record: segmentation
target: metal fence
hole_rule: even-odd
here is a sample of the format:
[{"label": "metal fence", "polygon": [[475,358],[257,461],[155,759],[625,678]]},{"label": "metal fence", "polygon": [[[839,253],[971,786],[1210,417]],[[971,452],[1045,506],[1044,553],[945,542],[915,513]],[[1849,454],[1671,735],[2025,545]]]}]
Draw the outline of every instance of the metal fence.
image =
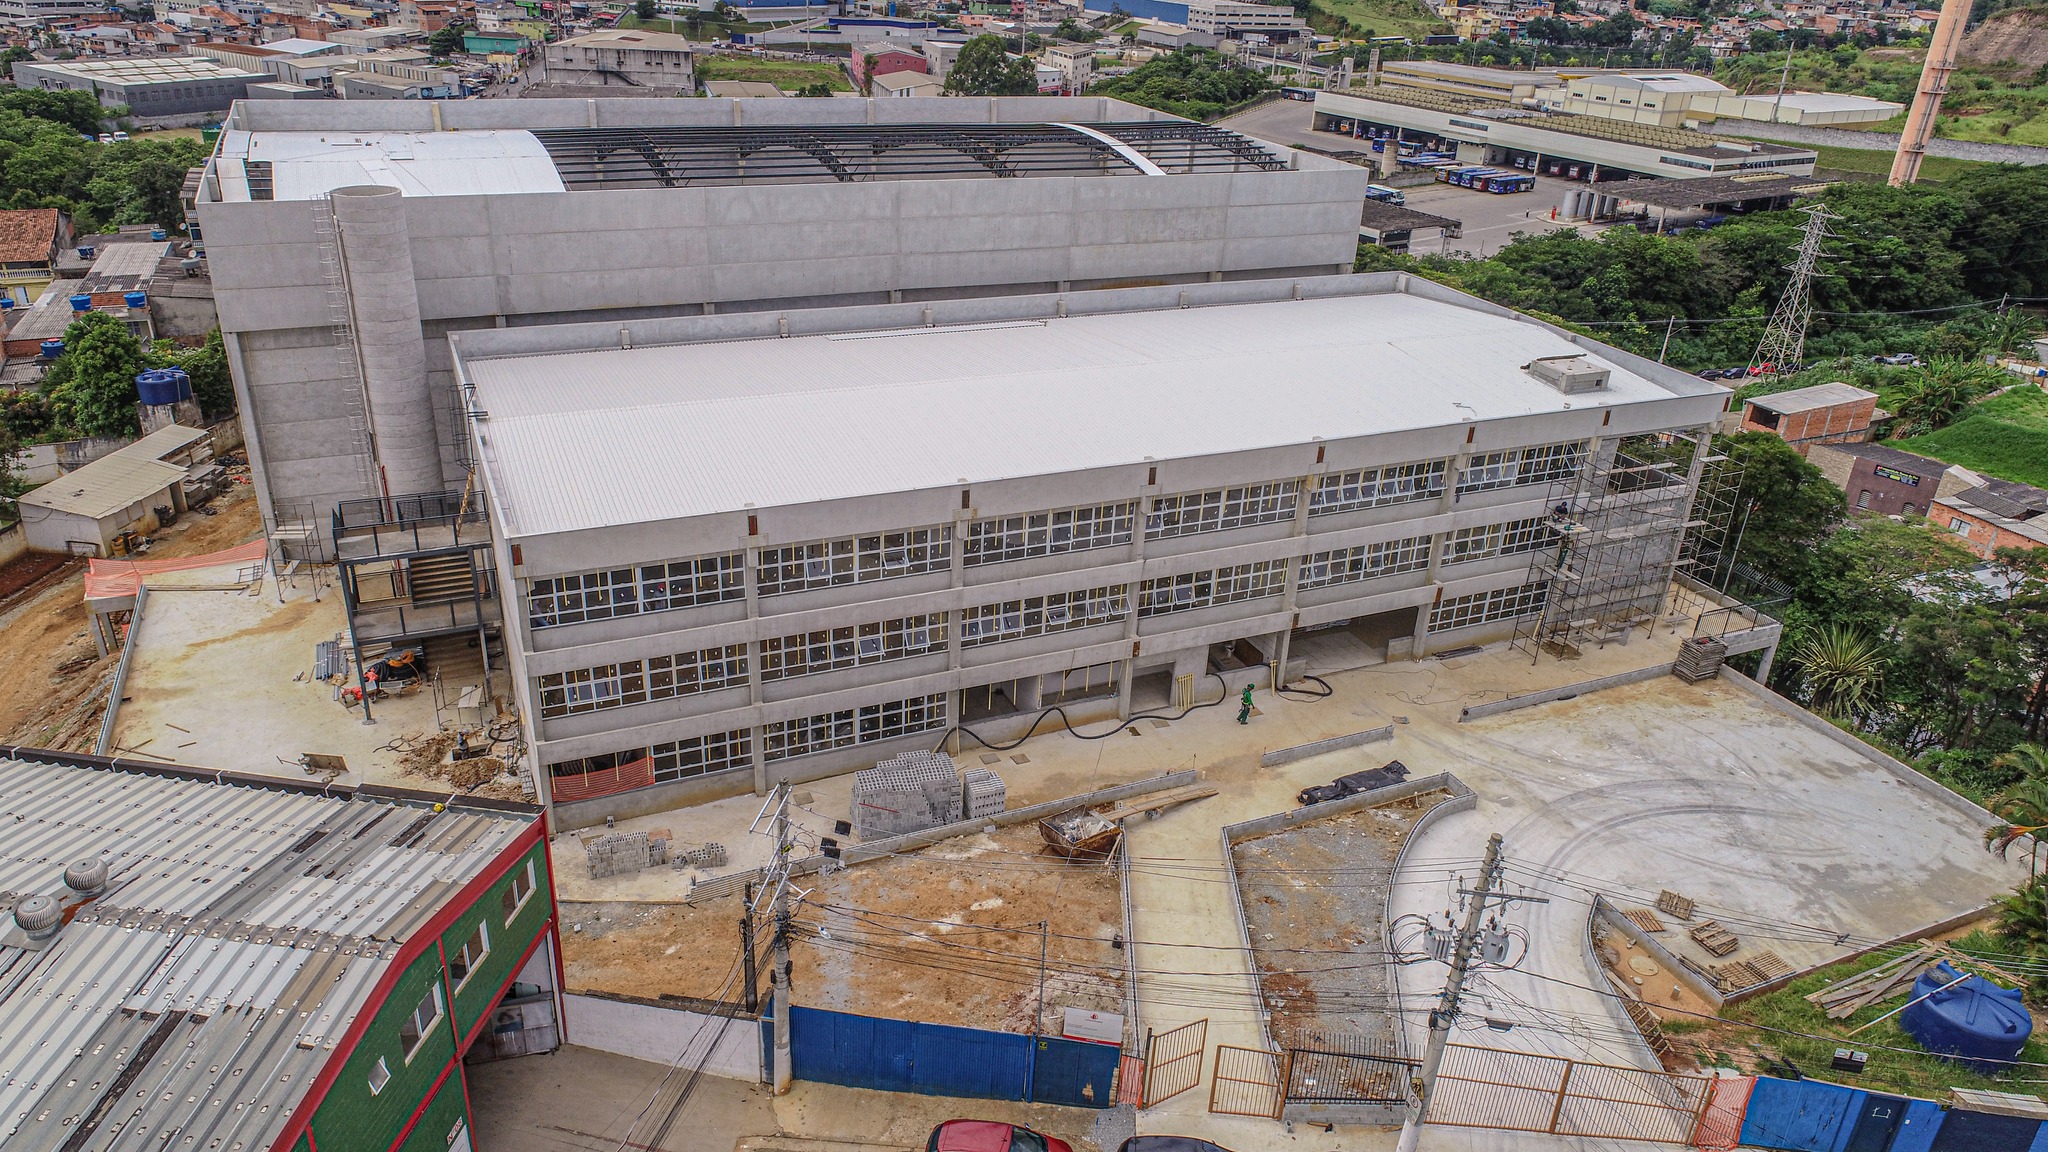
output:
[{"label": "metal fence", "polygon": [[1287,1050],[1285,1065],[1285,1104],[1397,1106],[1404,1104],[1417,1062],[1389,1054],[1374,1054],[1295,1048]]},{"label": "metal fence", "polygon": [[1687,1143],[1693,1138],[1713,1091],[1711,1078],[1573,1061],[1565,1058],[1452,1045],[1447,1050],[1428,1115],[1429,1123],[1598,1138]]}]

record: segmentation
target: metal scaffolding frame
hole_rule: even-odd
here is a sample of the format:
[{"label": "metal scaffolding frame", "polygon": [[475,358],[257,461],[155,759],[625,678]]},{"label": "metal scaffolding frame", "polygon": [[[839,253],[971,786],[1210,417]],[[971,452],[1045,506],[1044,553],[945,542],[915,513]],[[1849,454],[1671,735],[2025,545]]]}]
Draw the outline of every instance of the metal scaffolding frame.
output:
[{"label": "metal scaffolding frame", "polygon": [[1545,652],[1562,659],[1576,658],[1588,644],[1626,643],[1636,627],[1649,631],[1678,606],[1670,599],[1676,575],[1710,574],[1724,562],[1726,531],[1733,500],[1718,469],[1709,506],[1696,507],[1695,497],[1714,458],[1708,434],[1655,433],[1604,443],[1584,456],[1576,473],[1553,483],[1547,498],[1549,543],[1533,554],[1526,582],[1547,585],[1543,610],[1517,620],[1513,645],[1538,660]]}]

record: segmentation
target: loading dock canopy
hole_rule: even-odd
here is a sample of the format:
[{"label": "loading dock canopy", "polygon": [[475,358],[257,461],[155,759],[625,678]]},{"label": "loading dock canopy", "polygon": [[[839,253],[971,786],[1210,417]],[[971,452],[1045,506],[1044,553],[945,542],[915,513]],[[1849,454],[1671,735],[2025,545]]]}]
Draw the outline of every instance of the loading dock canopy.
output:
[{"label": "loading dock canopy", "polygon": [[1714,204],[1783,200],[1816,193],[1827,186],[1828,182],[1807,177],[1796,177],[1781,173],[1757,173],[1681,180],[1635,179],[1595,187],[1597,192],[1632,202],[1670,209],[1692,209]]},{"label": "loading dock canopy", "polygon": [[1382,233],[1395,230],[1442,229],[1455,233],[1462,228],[1462,221],[1426,213],[1378,201],[1367,201],[1363,204],[1360,227]]}]

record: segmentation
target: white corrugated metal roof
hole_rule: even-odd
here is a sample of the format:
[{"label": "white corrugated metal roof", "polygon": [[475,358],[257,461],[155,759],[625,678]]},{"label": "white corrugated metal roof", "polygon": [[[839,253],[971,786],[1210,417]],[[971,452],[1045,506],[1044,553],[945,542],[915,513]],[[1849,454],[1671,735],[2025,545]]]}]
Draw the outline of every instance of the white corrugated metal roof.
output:
[{"label": "white corrugated metal roof", "polygon": [[[401,940],[518,835],[532,816],[286,791],[0,757],[0,941],[13,923],[5,915],[23,896],[41,893],[75,904],[60,878],[66,865],[98,856],[108,864],[109,885],[99,898],[78,904],[50,944],[38,950],[0,943],[0,1152],[75,1148],[82,1152],[176,1141],[177,1147],[261,1149],[270,1145],[359,1010]],[[116,1109],[105,1095],[130,1081],[144,1060],[149,1091],[126,1094]]]},{"label": "white corrugated metal roof", "polygon": [[155,459],[125,455],[115,452],[20,496],[20,504],[97,519],[112,515],[136,503],[152,498],[185,479],[186,469]]},{"label": "white corrugated metal roof", "polygon": [[[1492,419],[1667,399],[1674,393],[1532,323],[1417,297],[1390,293],[839,336],[815,336],[466,361],[466,371],[487,418],[481,433],[501,511],[516,534],[539,534],[851,497],[1355,437]],[[1582,353],[1613,371],[1604,392],[1565,396],[1521,370],[1535,357]]]},{"label": "white corrugated metal roof", "polygon": [[531,132],[516,130],[464,130],[440,132],[225,132],[219,156],[245,162],[220,170],[223,201],[247,201],[251,198],[246,173],[247,163],[268,162],[271,167],[272,200],[313,200],[339,187],[377,185],[399,188],[408,196],[475,195],[565,191],[552,159]]},{"label": "white corrugated metal roof", "polygon": [[1750,398],[1749,403],[1761,408],[1782,414],[1789,414],[1865,400],[1875,400],[1876,394],[1843,382],[1833,382]]},{"label": "white corrugated metal roof", "polygon": [[177,452],[211,435],[206,429],[173,424],[144,435],[132,444],[127,445],[113,453],[138,458],[159,459]]}]

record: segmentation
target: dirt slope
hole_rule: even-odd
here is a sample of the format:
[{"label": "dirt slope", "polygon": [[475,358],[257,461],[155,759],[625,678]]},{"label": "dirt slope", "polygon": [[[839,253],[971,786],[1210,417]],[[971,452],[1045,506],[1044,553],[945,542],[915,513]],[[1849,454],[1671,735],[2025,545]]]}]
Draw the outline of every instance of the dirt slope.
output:
[{"label": "dirt slope", "polygon": [[2008,10],[1991,18],[1965,36],[1960,53],[1963,62],[1984,67],[2016,68],[2022,72],[2032,72],[2048,65],[2048,6]]}]

